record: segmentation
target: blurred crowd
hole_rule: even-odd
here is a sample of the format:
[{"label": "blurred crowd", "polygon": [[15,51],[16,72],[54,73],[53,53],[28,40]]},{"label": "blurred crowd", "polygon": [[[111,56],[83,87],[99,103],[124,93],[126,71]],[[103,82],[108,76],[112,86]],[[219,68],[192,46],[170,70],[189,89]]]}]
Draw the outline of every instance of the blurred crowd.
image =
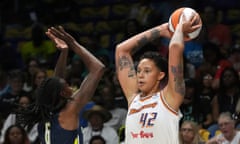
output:
[{"label": "blurred crowd", "polygon": [[[183,6],[193,8],[200,14],[203,24],[199,37],[185,43],[184,58],[186,93],[181,109],[182,115],[180,133],[181,144],[200,144],[221,135],[226,138],[233,135],[234,131],[239,129],[240,115],[240,2],[236,0],[209,0],[197,1],[185,0],[181,1],[173,0],[127,0],[85,0],[81,1],[75,0],[66,1],[62,0],[2,0],[0,4],[1,8],[0,23],[0,123],[1,131],[0,144],[38,144],[37,124],[27,127],[21,124],[22,119],[18,116],[18,112],[33,103],[36,90],[44,79],[51,76],[59,53],[52,42],[44,35],[47,28],[52,26],[61,25],[83,45],[103,62],[107,66],[107,71],[103,77],[92,100],[87,104],[81,114],[81,124],[83,128],[84,144],[92,144],[96,141],[100,144],[116,144],[124,141],[125,118],[127,113],[127,103],[115,75],[114,56],[115,44],[149,28],[168,21],[170,14],[176,9]],[[67,82],[75,89],[79,86],[87,72],[78,56],[70,52],[66,74]],[[161,38],[153,41],[136,53],[137,57],[145,51],[157,51],[163,56],[167,58],[168,54],[168,39]]]}]

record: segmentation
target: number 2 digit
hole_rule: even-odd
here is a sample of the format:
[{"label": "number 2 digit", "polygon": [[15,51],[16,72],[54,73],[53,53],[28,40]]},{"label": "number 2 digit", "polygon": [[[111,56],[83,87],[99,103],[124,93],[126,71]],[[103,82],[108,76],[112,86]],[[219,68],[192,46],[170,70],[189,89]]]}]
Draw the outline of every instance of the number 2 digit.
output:
[{"label": "number 2 digit", "polygon": [[141,115],[139,123],[143,126],[141,127],[150,127],[154,125],[154,122],[157,116],[157,113],[155,112],[151,112],[153,113],[142,113],[142,115]]}]

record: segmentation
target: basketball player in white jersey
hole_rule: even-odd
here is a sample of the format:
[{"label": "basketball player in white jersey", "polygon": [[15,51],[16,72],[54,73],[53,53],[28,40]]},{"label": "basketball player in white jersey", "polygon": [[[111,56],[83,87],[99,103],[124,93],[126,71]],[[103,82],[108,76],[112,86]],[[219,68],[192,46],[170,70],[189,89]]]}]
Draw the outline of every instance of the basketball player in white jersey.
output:
[{"label": "basketball player in white jersey", "polygon": [[[190,21],[183,20],[177,27],[175,32],[172,37],[168,29],[168,23],[163,24],[150,29],[136,35],[117,45],[115,56],[117,73],[119,81],[128,102],[128,112],[126,121],[125,144],[179,144],[178,136],[179,122],[181,115],[179,108],[183,100],[185,89],[183,74],[183,62],[184,40],[184,33],[192,32],[200,27],[200,25],[192,25],[197,18],[193,16]],[[134,59],[132,56],[136,49],[138,49],[144,46],[149,42],[160,37],[164,37],[171,38],[169,45],[169,57],[168,64],[157,52],[147,52],[140,58],[136,70],[134,66]],[[164,83],[165,87],[161,87]]]}]

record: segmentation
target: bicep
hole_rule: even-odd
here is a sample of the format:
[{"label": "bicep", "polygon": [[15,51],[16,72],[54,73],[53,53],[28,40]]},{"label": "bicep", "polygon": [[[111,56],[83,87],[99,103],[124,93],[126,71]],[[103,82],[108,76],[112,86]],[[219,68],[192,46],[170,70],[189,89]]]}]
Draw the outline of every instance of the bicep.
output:
[{"label": "bicep", "polygon": [[119,82],[124,93],[128,101],[129,103],[129,101],[133,95],[137,92],[138,88],[137,87],[137,81],[136,72],[133,61],[130,55],[126,54],[118,54],[120,55],[116,55],[116,69]]}]

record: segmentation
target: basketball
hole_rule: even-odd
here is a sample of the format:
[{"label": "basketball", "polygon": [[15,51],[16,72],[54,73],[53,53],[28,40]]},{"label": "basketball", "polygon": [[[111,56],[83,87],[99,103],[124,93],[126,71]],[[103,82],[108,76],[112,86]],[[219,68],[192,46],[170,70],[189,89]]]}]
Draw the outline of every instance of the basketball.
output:
[{"label": "basketball", "polygon": [[[183,8],[179,8],[174,11],[171,15],[169,19],[169,20],[168,24],[170,32],[173,34],[175,30],[177,25],[182,19],[183,15],[185,15],[186,20],[189,20],[190,19],[192,15],[197,15],[198,19],[197,17],[196,23],[195,21],[194,24],[202,24],[202,21],[200,16],[194,9],[187,7],[181,7]],[[192,32],[187,34],[184,38],[185,41],[188,41],[193,39],[197,37],[199,34],[201,30],[201,27],[196,30]]]}]

